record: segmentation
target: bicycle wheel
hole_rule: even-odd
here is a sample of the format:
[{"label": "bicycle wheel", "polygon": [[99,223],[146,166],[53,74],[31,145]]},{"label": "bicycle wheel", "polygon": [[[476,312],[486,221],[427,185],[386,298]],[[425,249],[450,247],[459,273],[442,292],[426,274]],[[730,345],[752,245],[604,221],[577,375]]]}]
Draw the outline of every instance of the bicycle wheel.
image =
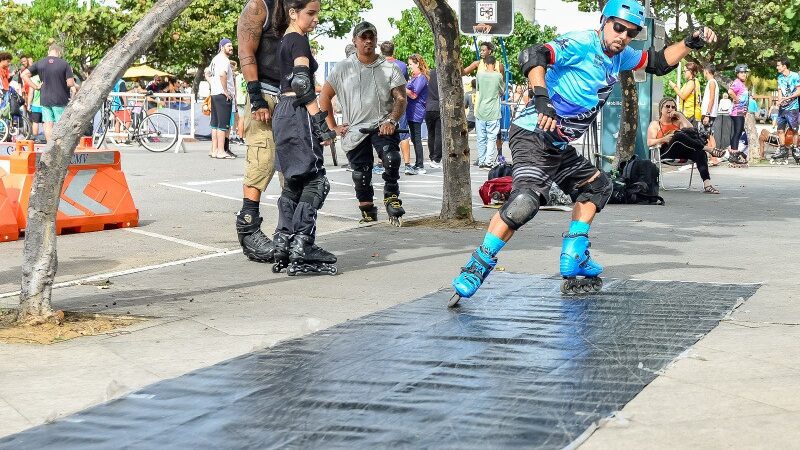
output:
[{"label": "bicycle wheel", "polygon": [[148,150],[154,152],[164,152],[170,149],[177,143],[179,134],[176,122],[168,115],[161,113],[153,113],[144,118],[139,126],[137,134],[138,141]]},{"label": "bicycle wheel", "polygon": [[17,116],[16,139],[17,141],[22,140],[27,140],[31,139],[32,135],[32,128],[31,124],[29,120],[26,116]]},{"label": "bicycle wheel", "polygon": [[334,166],[338,166],[337,153],[336,144],[336,140],[332,140],[330,146],[333,164]]},{"label": "bicycle wheel", "polygon": [[93,142],[94,148],[100,149],[103,144],[107,135],[108,131],[112,126],[112,120],[113,116],[107,113],[102,113],[99,123],[97,127],[93,132]]},{"label": "bicycle wheel", "polygon": [[4,119],[0,119],[0,142],[6,142],[9,138],[9,127],[7,121]]}]

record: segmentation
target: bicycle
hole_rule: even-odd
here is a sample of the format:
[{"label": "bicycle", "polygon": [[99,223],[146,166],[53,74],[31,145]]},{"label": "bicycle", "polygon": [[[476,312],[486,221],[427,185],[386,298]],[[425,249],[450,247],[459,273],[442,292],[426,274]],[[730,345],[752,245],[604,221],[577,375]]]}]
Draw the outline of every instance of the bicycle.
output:
[{"label": "bicycle", "polygon": [[[137,142],[146,149],[152,152],[164,152],[169,150],[178,143],[179,131],[176,123],[169,115],[162,113],[147,114],[143,107],[132,111],[130,123],[119,118],[112,109],[111,100],[106,100],[101,110],[100,122],[93,134],[95,148],[100,148],[104,142],[110,130],[114,130],[118,123],[122,134],[126,135],[127,140]],[[152,92],[148,92],[144,99],[146,103],[148,97],[152,97]]]},{"label": "bicycle", "polygon": [[19,105],[16,114],[12,114],[10,102],[7,100],[9,93],[4,93],[2,101],[0,101],[0,129],[0,142],[6,142],[10,140],[25,140],[30,139],[32,132],[32,126],[27,115],[27,111],[23,105]]}]

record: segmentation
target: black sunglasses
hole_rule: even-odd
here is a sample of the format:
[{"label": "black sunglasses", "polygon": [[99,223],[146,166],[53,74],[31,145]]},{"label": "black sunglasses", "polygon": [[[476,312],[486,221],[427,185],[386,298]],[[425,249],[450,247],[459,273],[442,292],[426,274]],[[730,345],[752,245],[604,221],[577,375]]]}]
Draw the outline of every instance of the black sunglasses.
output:
[{"label": "black sunglasses", "polygon": [[629,28],[622,24],[616,21],[612,21],[613,26],[613,30],[617,33],[621,34],[626,31],[628,37],[632,39],[636,38],[641,30],[642,29],[636,28]]},{"label": "black sunglasses", "polygon": [[669,109],[677,109],[676,105],[667,103],[662,107]]}]

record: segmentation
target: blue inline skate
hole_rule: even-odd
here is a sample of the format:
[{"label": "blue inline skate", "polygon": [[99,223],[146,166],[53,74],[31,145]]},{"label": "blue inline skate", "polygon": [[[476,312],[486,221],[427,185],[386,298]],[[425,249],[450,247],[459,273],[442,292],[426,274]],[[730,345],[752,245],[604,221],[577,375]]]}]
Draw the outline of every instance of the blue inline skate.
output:
[{"label": "blue inline skate", "polygon": [[570,227],[570,232],[565,233],[560,258],[560,272],[564,279],[561,286],[561,293],[568,295],[583,294],[600,291],[602,287],[602,280],[599,276],[603,270],[603,266],[591,259],[589,248],[590,244],[588,236],[588,224],[581,224],[585,226],[585,232],[574,232],[574,225]]},{"label": "blue inline skate", "polygon": [[461,298],[468,298],[472,297],[492,270],[493,270],[497,263],[497,258],[491,255],[488,249],[482,245],[475,250],[466,265],[461,269],[461,273],[453,280],[452,285],[455,290],[455,294],[451,298],[447,305],[452,308],[457,305]]}]

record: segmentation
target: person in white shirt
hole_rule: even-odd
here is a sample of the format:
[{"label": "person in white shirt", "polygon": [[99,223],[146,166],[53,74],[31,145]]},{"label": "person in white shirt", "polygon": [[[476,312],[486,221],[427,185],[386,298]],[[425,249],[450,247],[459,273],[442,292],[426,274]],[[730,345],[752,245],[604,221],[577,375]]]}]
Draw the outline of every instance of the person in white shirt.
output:
[{"label": "person in white shirt", "polygon": [[222,38],[219,43],[219,52],[211,62],[210,92],[211,96],[211,119],[212,141],[211,157],[219,159],[233,159],[237,156],[230,151],[228,138],[230,127],[235,90],[233,72],[229,58],[233,53],[233,46],[231,40],[227,38]]}]

